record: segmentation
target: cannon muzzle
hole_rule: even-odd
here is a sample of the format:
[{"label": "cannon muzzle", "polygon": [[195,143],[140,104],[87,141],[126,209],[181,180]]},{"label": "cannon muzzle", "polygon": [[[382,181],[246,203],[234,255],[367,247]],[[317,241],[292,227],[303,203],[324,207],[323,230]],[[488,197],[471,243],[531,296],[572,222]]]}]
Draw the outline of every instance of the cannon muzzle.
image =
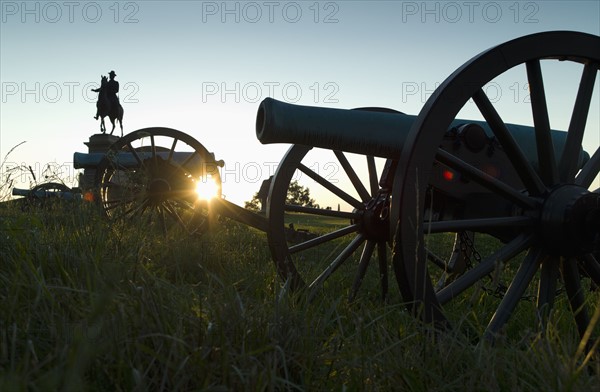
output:
[{"label": "cannon muzzle", "polygon": [[[398,159],[412,125],[417,117],[397,112],[391,112],[379,110],[351,110],[295,105],[282,102],[267,97],[259,106],[256,122],[256,135],[262,144],[277,143],[297,144],[388,158]],[[538,169],[535,133],[534,128],[522,125],[505,124],[534,167]],[[485,121],[455,119],[450,128],[467,129],[467,125],[478,125],[490,141],[493,133]],[[552,136],[556,156],[560,156],[566,141],[566,132],[552,130]],[[580,155],[580,167],[589,159],[589,155],[583,151]]]}]

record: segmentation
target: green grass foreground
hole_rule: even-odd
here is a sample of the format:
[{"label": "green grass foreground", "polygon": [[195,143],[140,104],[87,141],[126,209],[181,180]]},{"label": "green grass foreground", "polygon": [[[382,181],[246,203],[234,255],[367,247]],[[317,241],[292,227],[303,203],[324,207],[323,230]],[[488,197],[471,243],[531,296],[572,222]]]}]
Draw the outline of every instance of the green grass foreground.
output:
[{"label": "green grass foreground", "polygon": [[[276,274],[264,234],[230,221],[221,223],[211,233],[199,238],[168,238],[148,232],[136,221],[126,226],[110,226],[90,204],[74,203],[55,209],[31,209],[24,212],[7,202],[0,206],[0,390],[64,391],[107,390],[114,391],[176,390],[255,391],[308,390],[356,391],[365,390],[441,391],[593,391],[600,385],[600,366],[597,361],[583,367],[577,354],[577,338],[572,330],[565,331],[551,325],[543,336],[522,331],[509,342],[490,347],[474,344],[459,333],[434,334],[404,311],[395,283],[391,282],[393,294],[388,304],[381,303],[376,293],[360,293],[358,300],[350,304],[346,301],[347,293],[329,292],[310,304],[287,292]],[[464,314],[478,311],[465,305]]]}]

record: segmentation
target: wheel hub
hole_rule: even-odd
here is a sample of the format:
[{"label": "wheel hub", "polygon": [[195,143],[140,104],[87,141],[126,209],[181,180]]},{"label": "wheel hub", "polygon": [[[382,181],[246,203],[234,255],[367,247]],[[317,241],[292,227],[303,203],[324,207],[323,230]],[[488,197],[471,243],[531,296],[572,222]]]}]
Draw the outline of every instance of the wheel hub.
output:
[{"label": "wheel hub", "polygon": [[600,250],[600,194],[591,192],[584,188],[574,185],[564,185],[551,192],[544,203],[540,223],[544,246],[556,253],[565,256],[580,255]]},{"label": "wheel hub", "polygon": [[368,239],[378,241],[387,241],[389,236],[389,217],[390,213],[389,204],[389,196],[383,193],[382,192],[368,202],[360,217],[361,231]]},{"label": "wheel hub", "polygon": [[169,183],[166,179],[160,178],[156,178],[151,180],[147,187],[147,191],[150,198],[153,202],[160,202],[166,200],[169,196],[169,192],[171,191],[171,187]]}]

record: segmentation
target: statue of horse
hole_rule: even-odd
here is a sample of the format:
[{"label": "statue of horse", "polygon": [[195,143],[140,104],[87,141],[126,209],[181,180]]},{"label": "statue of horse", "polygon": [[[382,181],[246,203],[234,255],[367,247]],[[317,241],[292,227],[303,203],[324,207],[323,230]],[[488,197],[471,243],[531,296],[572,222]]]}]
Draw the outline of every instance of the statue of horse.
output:
[{"label": "statue of horse", "polygon": [[100,88],[92,91],[98,91],[97,112],[98,116],[101,118],[100,129],[101,133],[106,133],[106,129],[104,121],[104,117],[108,116],[112,125],[111,135],[113,134],[115,127],[115,120],[119,121],[121,132],[121,138],[123,135],[123,120],[124,110],[118,100],[111,100],[108,94],[107,87],[108,80],[107,76],[102,76]]}]

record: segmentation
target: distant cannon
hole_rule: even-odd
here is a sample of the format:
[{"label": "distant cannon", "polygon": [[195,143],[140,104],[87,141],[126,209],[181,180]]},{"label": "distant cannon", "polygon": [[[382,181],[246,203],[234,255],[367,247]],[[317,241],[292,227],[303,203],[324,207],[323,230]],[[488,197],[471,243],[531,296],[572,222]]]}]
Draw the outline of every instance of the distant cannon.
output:
[{"label": "distant cannon", "polygon": [[72,189],[64,184],[55,182],[49,182],[45,183],[39,184],[30,189],[12,188],[12,196],[20,196],[24,197],[28,205],[43,205],[52,200],[80,200],[82,197],[81,193],[76,189]]},{"label": "distant cannon", "polygon": [[[95,197],[106,215],[113,220],[144,217],[150,231],[152,225],[165,233],[172,230],[178,230],[182,234],[200,234],[207,230],[212,220],[219,214],[238,220],[265,231],[266,222],[264,217],[255,214],[228,201],[221,197],[221,184],[219,168],[224,166],[224,161],[215,159],[214,153],[208,151],[203,145],[188,134],[169,128],[155,127],[137,130],[126,135],[111,145],[107,153],[73,153],[74,168],[92,168],[96,170],[94,185]],[[210,203],[210,214],[207,208]]]}]

